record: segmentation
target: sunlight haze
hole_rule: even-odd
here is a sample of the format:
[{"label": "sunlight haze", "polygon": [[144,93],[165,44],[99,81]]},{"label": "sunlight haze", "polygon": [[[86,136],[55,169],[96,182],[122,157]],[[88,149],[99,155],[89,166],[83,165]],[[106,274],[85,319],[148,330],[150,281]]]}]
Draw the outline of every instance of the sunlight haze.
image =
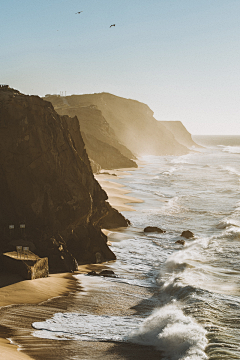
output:
[{"label": "sunlight haze", "polygon": [[106,92],[122,97],[134,99],[145,103],[152,109],[157,120],[180,120],[191,134],[240,134],[240,103],[239,99],[240,87],[240,51],[239,47],[240,27],[239,17],[240,5],[239,0],[152,0],[148,1],[136,0],[50,0],[22,0],[1,1],[1,10],[0,14],[1,32],[0,84],[8,84],[24,93],[42,96],[46,94],[59,94],[61,90],[68,95]]}]

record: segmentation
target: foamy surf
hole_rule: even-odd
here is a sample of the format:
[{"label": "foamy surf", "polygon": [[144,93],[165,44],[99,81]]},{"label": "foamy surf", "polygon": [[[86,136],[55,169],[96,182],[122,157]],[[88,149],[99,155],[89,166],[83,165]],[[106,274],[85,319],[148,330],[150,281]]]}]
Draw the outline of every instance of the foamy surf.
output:
[{"label": "foamy surf", "polygon": [[154,311],[151,316],[146,319],[137,330],[136,330],[130,335],[129,339],[133,342],[144,345],[152,345],[162,352],[165,359],[172,360],[198,360],[209,359],[205,353],[204,350],[208,342],[206,337],[207,331],[202,326],[198,324],[189,316],[184,315],[183,311],[174,303],[172,303]]},{"label": "foamy surf", "polygon": [[154,311],[151,316],[145,319],[139,317],[101,316],[87,314],[67,313],[56,313],[51,320],[49,319],[44,322],[36,322],[32,324],[34,329],[33,336],[55,340],[98,341],[123,342],[130,342],[148,346],[150,345],[161,351],[165,358],[170,360],[189,359],[194,359],[198,360],[207,359],[204,349],[207,344],[206,331],[189,316],[185,316],[182,310],[175,304],[170,304]]},{"label": "foamy surf", "polygon": [[41,338],[45,338],[57,340],[70,340],[93,341],[103,341],[126,342],[128,338],[128,333],[134,330],[139,324],[141,320],[140,318],[132,317],[109,316],[105,315],[100,316],[88,314],[70,313],[56,313],[51,320],[50,318],[44,322],[36,322],[32,324],[32,327],[37,330],[33,332],[33,336]]},{"label": "foamy surf", "polygon": [[[234,143],[235,148],[224,142],[222,147],[218,147],[216,141],[201,153],[194,153],[179,157],[168,156],[158,157],[146,157],[144,166],[129,173],[127,177],[117,181],[130,188],[134,196],[143,199],[144,203],[134,205],[137,211],[124,213],[133,225],[124,231],[111,231],[109,238],[118,260],[108,265],[119,276],[115,279],[100,280],[99,289],[104,281],[117,287],[126,286],[125,291],[133,288],[139,292],[148,291],[149,297],[140,300],[136,308],[139,312],[130,316],[99,316],[91,317],[91,314],[78,314],[61,316],[48,324],[35,325],[35,336],[53,337],[57,339],[68,339],[79,341],[113,341],[119,343],[131,343],[150,346],[159,350],[159,358],[167,360],[231,360],[240,359],[239,334],[240,283],[239,279],[240,269],[240,200],[239,185],[240,165],[237,151],[238,143]],[[157,233],[146,234],[143,230],[147,226],[157,226],[167,231],[163,234]],[[193,239],[184,239],[181,235],[181,231],[190,229],[195,235]],[[175,243],[180,239],[185,241],[184,245]],[[95,323],[100,325],[95,328]]]},{"label": "foamy surf", "polygon": [[226,146],[220,145],[220,148],[221,146],[223,152],[226,152],[232,154],[240,154],[240,146]]}]

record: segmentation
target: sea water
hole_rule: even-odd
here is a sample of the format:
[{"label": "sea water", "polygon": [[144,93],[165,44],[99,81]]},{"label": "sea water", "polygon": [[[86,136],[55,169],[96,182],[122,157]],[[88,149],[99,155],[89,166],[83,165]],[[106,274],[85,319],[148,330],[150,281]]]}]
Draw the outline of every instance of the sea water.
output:
[{"label": "sea water", "polygon": [[[152,289],[155,293],[155,308],[152,312],[129,316],[94,315],[90,313],[56,313],[52,319],[34,323],[34,336],[60,340],[129,342],[151,346],[160,351],[162,358],[170,360],[231,359],[240,359],[240,198],[240,136],[216,137],[195,137],[196,142],[205,147],[196,148],[189,154],[181,156],[149,156],[142,158],[140,167],[117,180],[131,190],[131,194],[145,201],[133,205],[136,211],[123,213],[131,222],[131,226],[124,231],[113,231],[109,237],[112,244],[112,249],[117,256],[117,262],[110,265],[118,274],[118,278],[105,280],[125,283],[133,286]],[[183,230],[191,230],[195,235],[193,239],[185,239],[185,245],[176,244]],[[166,233],[144,233],[143,228],[150,225],[164,229]],[[80,280],[85,275],[78,275]]]}]

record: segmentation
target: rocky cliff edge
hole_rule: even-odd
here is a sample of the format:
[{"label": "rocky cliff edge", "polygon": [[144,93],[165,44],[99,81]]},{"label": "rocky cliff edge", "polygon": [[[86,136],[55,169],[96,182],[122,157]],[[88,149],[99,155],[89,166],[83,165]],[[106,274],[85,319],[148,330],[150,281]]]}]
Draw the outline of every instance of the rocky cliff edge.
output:
[{"label": "rocky cliff edge", "polygon": [[0,215],[0,245],[1,251],[11,251],[18,244],[27,246],[39,256],[49,258],[49,264],[51,272],[62,271],[71,271],[76,269],[76,263],[92,263],[115,259],[115,254],[107,247],[107,238],[101,231],[101,227],[110,227],[127,226],[128,222],[124,217],[109,205],[106,194],[95,179],[93,175],[80,131],[78,119],[58,115],[50,102],[45,101],[37,96],[28,96],[12,89],[0,89],[0,186],[1,192]]}]

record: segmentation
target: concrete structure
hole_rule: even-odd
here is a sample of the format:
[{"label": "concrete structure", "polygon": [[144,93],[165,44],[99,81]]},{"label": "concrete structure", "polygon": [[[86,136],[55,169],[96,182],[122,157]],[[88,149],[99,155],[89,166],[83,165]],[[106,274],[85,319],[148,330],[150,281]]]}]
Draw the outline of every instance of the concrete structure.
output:
[{"label": "concrete structure", "polygon": [[48,262],[48,258],[41,258],[36,255],[30,251],[24,252],[17,250],[19,251],[8,252],[3,254],[3,261],[4,271],[12,273],[16,273],[20,275],[27,280],[31,280],[39,278],[47,277],[49,273]]}]

